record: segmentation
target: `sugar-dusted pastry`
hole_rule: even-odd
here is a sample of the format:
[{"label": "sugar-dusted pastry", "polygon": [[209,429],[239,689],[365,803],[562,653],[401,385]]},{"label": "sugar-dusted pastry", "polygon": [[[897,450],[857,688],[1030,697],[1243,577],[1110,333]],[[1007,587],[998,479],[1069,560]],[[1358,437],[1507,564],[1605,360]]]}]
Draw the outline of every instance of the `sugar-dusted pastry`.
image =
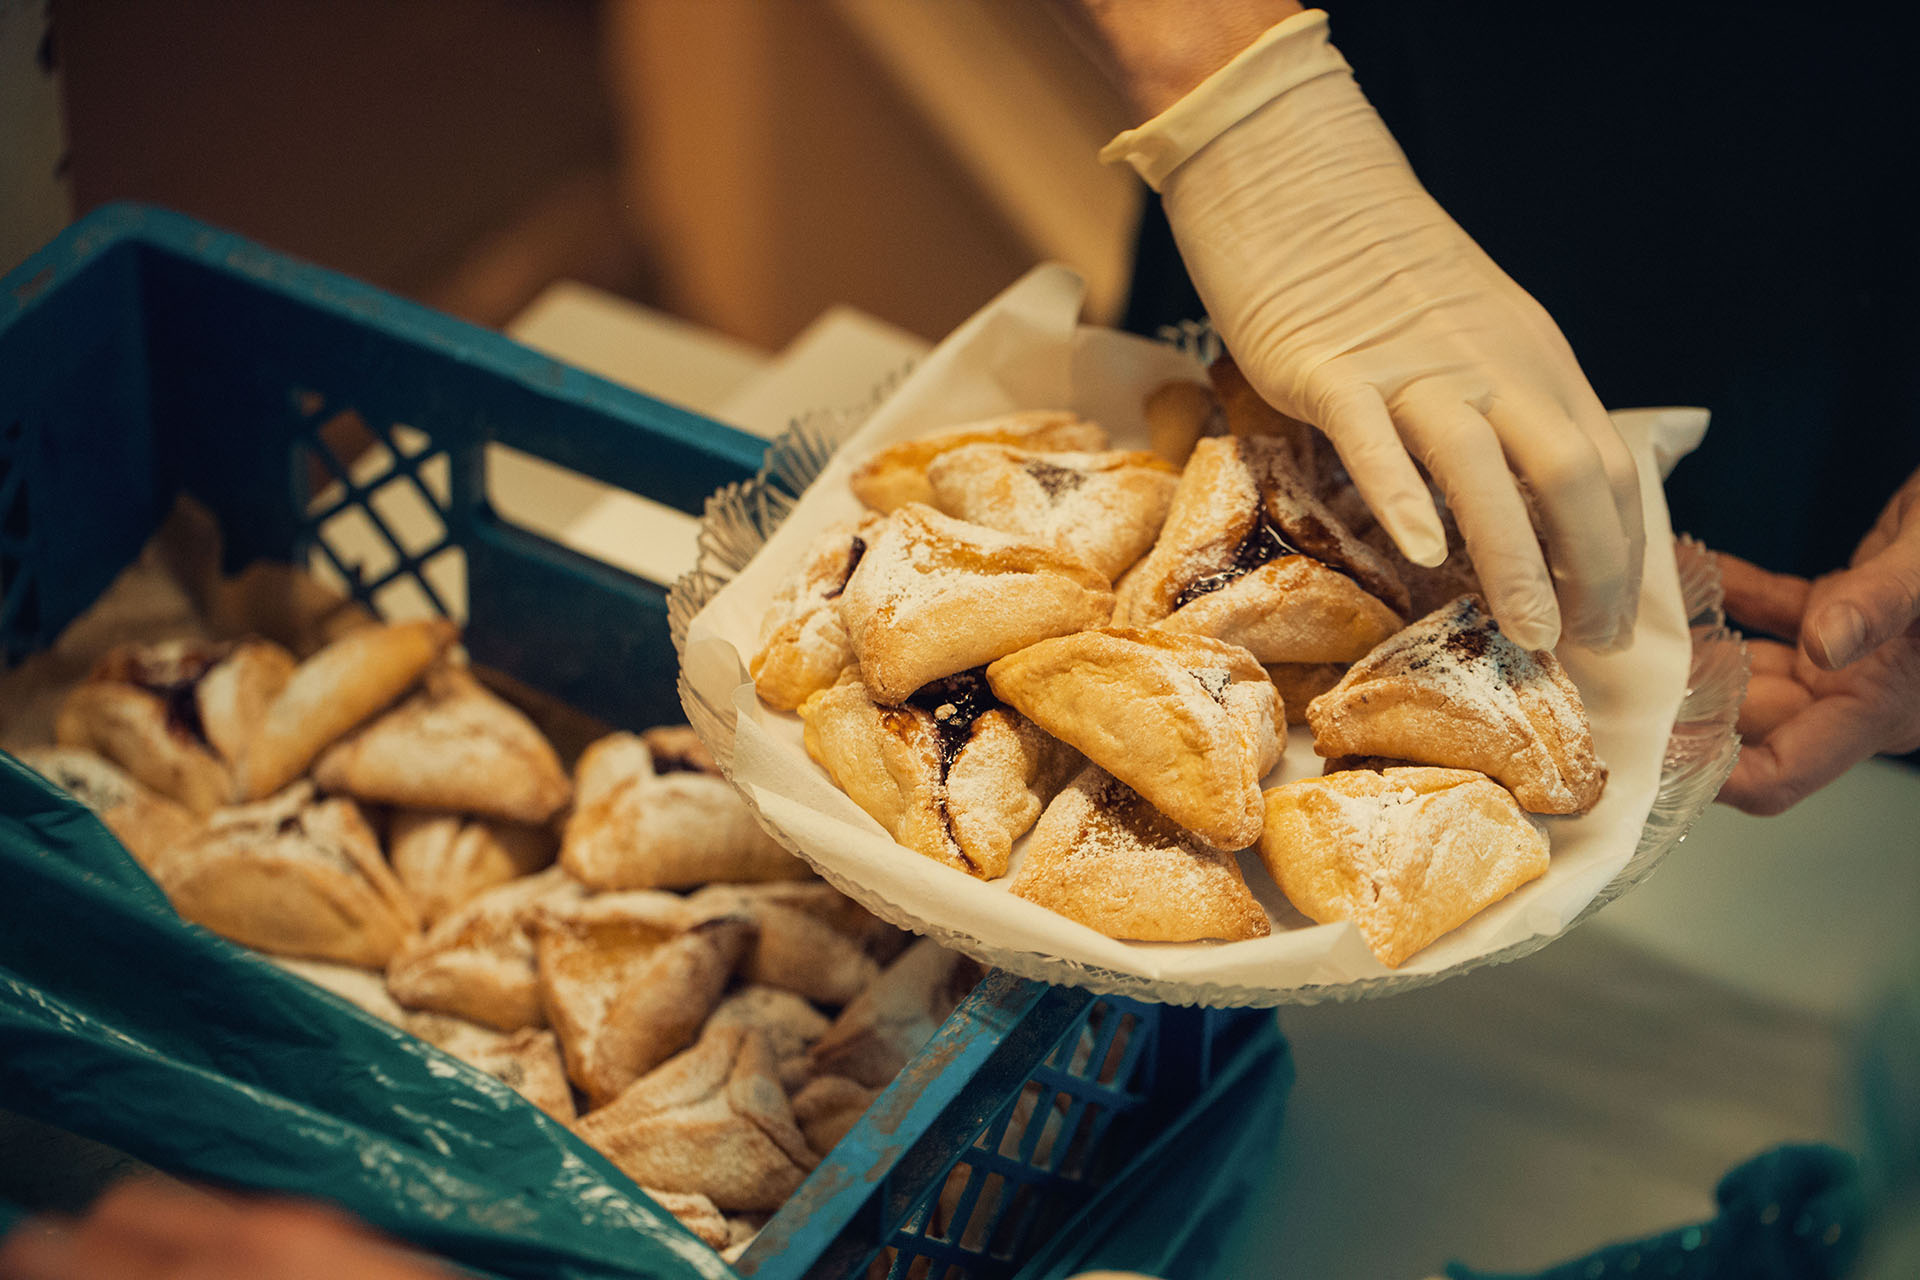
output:
[{"label": "sugar-dusted pastry", "polygon": [[904,847],[983,880],[1005,875],[1013,842],[1029,829],[1074,764],[1074,752],[995,698],[982,673],[973,669],[923,685],[903,706],[879,706],[861,681],[850,672],[839,684],[810,698],[801,709],[806,749],[842,789]]},{"label": "sugar-dusted pastry", "polygon": [[733,1241],[734,1233],[728,1219],[708,1197],[694,1193],[673,1192],[662,1189],[642,1186],[642,1191],[704,1243],[717,1250],[725,1248]]},{"label": "sugar-dusted pastry", "polygon": [[357,966],[268,953],[265,958],[276,966],[342,999],[372,1016],[397,1027],[407,1029],[411,1014],[391,996],[379,971]]},{"label": "sugar-dusted pastry", "polygon": [[1209,386],[1189,380],[1173,380],[1161,385],[1148,394],[1142,406],[1153,452],[1177,467],[1184,466],[1197,440],[1215,430],[1220,418],[1220,406]]},{"label": "sugar-dusted pastry", "polygon": [[1547,870],[1550,844],[1541,824],[1521,811],[1510,792],[1482,774],[1468,770],[1416,767],[1349,771],[1295,781],[1267,792],[1268,820],[1259,847],[1262,858],[1293,905],[1318,923],[1352,920],[1375,956],[1395,968],[1427,945]]},{"label": "sugar-dusted pastry", "polygon": [[237,795],[252,800],[275,792],[301,774],[327,746],[398,699],[458,637],[457,627],[444,619],[379,625],[351,631],[300,664],[267,708],[236,767]]},{"label": "sugar-dusted pastry", "polygon": [[575,807],[566,819],[560,857],[563,866],[584,883],[596,889],[684,888],[710,882],[748,882],[811,877],[810,867],[781,846],[760,826],[737,791],[722,776],[691,729],[680,726],[648,730],[646,734],[616,733],[593,742],[582,755],[575,771]]},{"label": "sugar-dusted pastry", "polygon": [[1114,614],[1114,625],[1159,628],[1212,636],[1243,646],[1264,663],[1352,662],[1402,624],[1408,596],[1404,587],[1377,553],[1350,534],[1295,474],[1285,448],[1272,438],[1218,437],[1197,443],[1156,544],[1119,585]]},{"label": "sugar-dusted pastry", "polygon": [[1259,782],[1278,761],[1284,746],[1284,710],[1279,696],[1260,664],[1242,647],[1202,636],[1115,627],[1044,641],[992,664],[986,671],[994,692],[1049,733],[1065,741],[1139,793],[1155,808],[1214,848],[1228,851],[1248,846],[1258,837],[1263,817]]},{"label": "sugar-dusted pastry", "polygon": [[414,1013],[402,1024],[410,1033],[505,1085],[562,1123],[571,1123],[578,1117],[573,1097],[565,1072],[557,1039],[551,1031],[531,1028],[506,1033],[436,1013]]},{"label": "sugar-dusted pastry", "polygon": [[766,1035],[776,1063],[776,1073],[783,1087],[792,1091],[804,1084],[811,1070],[808,1052],[829,1027],[831,1020],[802,995],[771,985],[752,982],[725,998],[708,1018],[706,1029],[736,1024],[757,1029]]},{"label": "sugar-dusted pastry", "polygon": [[1038,451],[1005,445],[977,444],[945,452],[930,465],[927,473],[936,508],[956,518],[1032,539],[1082,559],[1111,580],[1117,578],[1149,549],[1160,529],[1179,481],[1179,469],[1152,453],[1125,451],[1078,453]]},{"label": "sugar-dusted pastry", "polygon": [[843,1076],[821,1076],[810,1081],[792,1096],[791,1104],[795,1118],[811,1148],[825,1157],[858,1121],[881,1091]]},{"label": "sugar-dusted pastry", "polygon": [[1280,694],[1286,711],[1286,718],[1289,725],[1306,723],[1306,707],[1312,700],[1336,685],[1348,669],[1349,663],[1264,663],[1268,675]]},{"label": "sugar-dusted pastry", "polygon": [[381,967],[420,928],[416,910],[384,860],[375,834],[349,798],[314,800],[311,786],[303,781],[266,801],[216,810],[199,838],[171,849],[156,866],[156,881],[183,917],[226,937],[261,950],[370,967]]},{"label": "sugar-dusted pastry", "polygon": [[387,986],[394,997],[406,1006],[449,1014],[504,1031],[545,1024],[540,995],[533,930],[534,916],[543,904],[566,904],[582,900],[585,890],[557,867],[489,889],[444,915],[422,935],[406,944],[387,965]]},{"label": "sugar-dusted pastry", "polygon": [[537,872],[553,861],[558,843],[548,828],[457,814],[403,809],[393,813],[388,825],[387,844],[390,865],[419,910],[424,923],[430,925],[485,890]]},{"label": "sugar-dusted pastry", "polygon": [[848,581],[840,604],[864,682],[877,701],[897,705],[925,683],[983,664],[1042,639],[1106,624],[1114,602],[1108,579],[1082,561],[1034,541],[954,519],[922,504],[901,507],[864,555]]},{"label": "sugar-dusted pastry", "polygon": [[911,503],[931,504],[933,495],[925,473],[933,460],[949,450],[976,443],[997,443],[1044,450],[1096,451],[1109,447],[1106,430],[1068,411],[1023,411],[966,424],[885,448],[855,471],[850,480],[855,495],[870,508],[885,513]]},{"label": "sugar-dusted pastry", "polygon": [[814,1075],[842,1075],[875,1089],[884,1088],[930,1038],[982,976],[979,964],[928,939],[919,939],[882,972],[872,985],[838,1015],[833,1024],[810,1051]]},{"label": "sugar-dusted pastry", "polygon": [[740,917],[702,915],[676,895],[644,891],[605,894],[576,903],[543,904],[533,917],[541,1000],[548,1021],[560,1037],[570,1077],[595,1106],[608,1102],[630,1083],[691,1043],[753,938],[753,924]]},{"label": "sugar-dusted pastry", "polygon": [[853,941],[865,953],[883,965],[894,959],[911,941],[914,936],[876,916],[822,879],[743,885],[713,885],[693,896],[702,903],[724,896],[751,913],[754,903],[769,903],[805,913]]},{"label": "sugar-dusted pastry", "polygon": [[328,748],[314,764],[313,777],[322,788],[346,792],[364,800],[416,808],[464,812],[529,824],[546,821],[571,799],[571,783],[553,747],[525,715],[489,691],[466,668],[443,664],[428,671],[422,688],[401,704]]},{"label": "sugar-dusted pastry", "polygon": [[839,1006],[848,1003],[874,979],[880,967],[855,938],[836,930],[831,923],[803,910],[760,895],[741,894],[730,886],[714,885],[691,896],[688,902],[703,912],[749,917],[757,929],[739,968],[746,980],[782,989],[826,1005]]},{"label": "sugar-dusted pastry", "polygon": [[1265,912],[1249,890],[1234,855],[1207,847],[1105,771],[1090,766],[1051,803],[1035,828],[1009,892],[1114,938],[1145,941],[1242,940],[1269,935],[1271,927]]},{"label": "sugar-dusted pastry", "polygon": [[1332,444],[1314,427],[1275,409],[1251,385],[1230,354],[1223,350],[1208,366],[1208,376],[1228,432],[1236,437],[1269,439],[1283,449],[1293,471],[1318,492],[1328,470],[1338,464]]},{"label": "sugar-dusted pastry", "polygon": [[795,1123],[786,1094],[774,1076],[772,1051],[763,1033],[734,1024],[706,1032],[694,1046],[634,1081],[612,1103],[592,1111],[575,1124],[575,1131],[641,1185],[667,1191],[706,1195],[722,1210],[774,1210],[780,1206],[819,1161]]},{"label": "sugar-dusted pastry", "polygon": [[1588,811],[1600,796],[1608,771],[1598,759],[1580,694],[1551,651],[1528,652],[1509,640],[1475,597],[1462,597],[1397,633],[1355,664],[1337,686],[1308,705],[1308,718],[1319,754],[1382,756],[1487,773],[1514,792],[1522,806],[1535,813],[1564,814]]},{"label": "sugar-dusted pastry", "polygon": [[886,521],[871,512],[857,522],[843,522],[826,529],[809,549],[798,573],[776,592],[762,625],[760,647],[750,662],[750,672],[759,696],[773,708],[792,711],[812,692],[831,686],[856,659],[838,604],[849,577]]},{"label": "sugar-dusted pastry", "polygon": [[93,811],[140,865],[151,874],[164,854],[174,846],[191,840],[200,830],[202,821],[183,805],[151,790],[113,764],[90,751],[67,747],[22,749],[19,759]]}]

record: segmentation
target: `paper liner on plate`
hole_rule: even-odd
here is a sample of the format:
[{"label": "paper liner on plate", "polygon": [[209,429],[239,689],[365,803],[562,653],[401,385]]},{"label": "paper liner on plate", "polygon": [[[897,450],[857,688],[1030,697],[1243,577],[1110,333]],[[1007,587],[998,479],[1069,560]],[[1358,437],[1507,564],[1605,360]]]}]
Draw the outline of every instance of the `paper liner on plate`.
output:
[{"label": "paper liner on plate", "polygon": [[[1379,964],[1349,924],[1314,925],[1294,911],[1251,851],[1240,858],[1250,885],[1274,919],[1274,936],[1244,942],[1164,944],[1119,942],[1005,892],[1009,879],[984,883],[898,846],[806,757],[798,718],[761,705],[746,672],[768,604],[822,528],[861,510],[847,485],[849,471],[888,443],[1016,409],[1071,408],[1109,428],[1117,447],[1147,447],[1141,405],[1148,391],[1171,378],[1206,379],[1201,362],[1177,346],[1078,325],[1081,283],[1065,268],[1042,266],[960,327],[869,413],[812,417],[774,447],[761,478],[723,491],[709,502],[700,567],[675,587],[671,604],[684,704],[691,722],[773,834],[875,913],[1023,976],[1165,1002],[1255,1006],[1355,998],[1408,988],[1535,949],[1644,877],[1711,800],[1733,762],[1733,721],[1746,681],[1744,649],[1722,624],[1712,560],[1671,535],[1659,470],[1697,442],[1705,420],[1698,410],[1642,410],[1614,415],[1641,468],[1648,551],[1638,625],[1631,648],[1604,656],[1566,646],[1559,656],[1582,691],[1610,780],[1600,803],[1586,816],[1548,819],[1555,852],[1548,873],[1392,970]],[[1297,727],[1268,786],[1321,772],[1308,732]]]}]

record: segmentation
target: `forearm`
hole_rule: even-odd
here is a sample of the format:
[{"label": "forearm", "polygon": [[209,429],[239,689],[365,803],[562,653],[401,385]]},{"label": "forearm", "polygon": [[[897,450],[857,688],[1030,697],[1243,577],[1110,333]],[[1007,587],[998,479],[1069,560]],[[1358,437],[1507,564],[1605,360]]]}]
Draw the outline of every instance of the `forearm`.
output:
[{"label": "forearm", "polygon": [[1051,0],[1054,9],[1076,30],[1130,100],[1140,121],[1159,114],[1221,67],[1276,23],[1304,9],[1296,0],[1070,0]]}]

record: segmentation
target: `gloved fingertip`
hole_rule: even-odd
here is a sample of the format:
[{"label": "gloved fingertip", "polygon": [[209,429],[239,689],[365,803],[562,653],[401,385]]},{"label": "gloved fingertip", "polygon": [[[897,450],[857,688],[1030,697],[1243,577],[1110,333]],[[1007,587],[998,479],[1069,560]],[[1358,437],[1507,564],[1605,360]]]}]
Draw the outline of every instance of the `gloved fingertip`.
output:
[{"label": "gloved fingertip", "polygon": [[1558,644],[1561,636],[1561,628],[1557,617],[1549,620],[1525,619],[1503,626],[1503,630],[1514,643],[1530,651],[1550,650]]},{"label": "gloved fingertip", "polygon": [[1389,530],[1401,552],[1408,560],[1419,566],[1431,568],[1442,564],[1448,556],[1447,540],[1431,501],[1427,498],[1424,510],[1409,511],[1404,508],[1395,511],[1388,522]]}]

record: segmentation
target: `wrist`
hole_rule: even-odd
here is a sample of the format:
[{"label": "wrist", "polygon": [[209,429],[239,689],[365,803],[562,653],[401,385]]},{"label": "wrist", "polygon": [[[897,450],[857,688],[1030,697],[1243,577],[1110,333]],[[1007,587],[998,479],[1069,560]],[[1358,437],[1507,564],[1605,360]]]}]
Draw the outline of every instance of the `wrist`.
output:
[{"label": "wrist", "polygon": [[1138,121],[1156,116],[1206,80],[1277,23],[1304,10],[1299,0],[1210,0],[1198,8],[1189,0],[1074,0],[1082,28],[1133,106]]}]

